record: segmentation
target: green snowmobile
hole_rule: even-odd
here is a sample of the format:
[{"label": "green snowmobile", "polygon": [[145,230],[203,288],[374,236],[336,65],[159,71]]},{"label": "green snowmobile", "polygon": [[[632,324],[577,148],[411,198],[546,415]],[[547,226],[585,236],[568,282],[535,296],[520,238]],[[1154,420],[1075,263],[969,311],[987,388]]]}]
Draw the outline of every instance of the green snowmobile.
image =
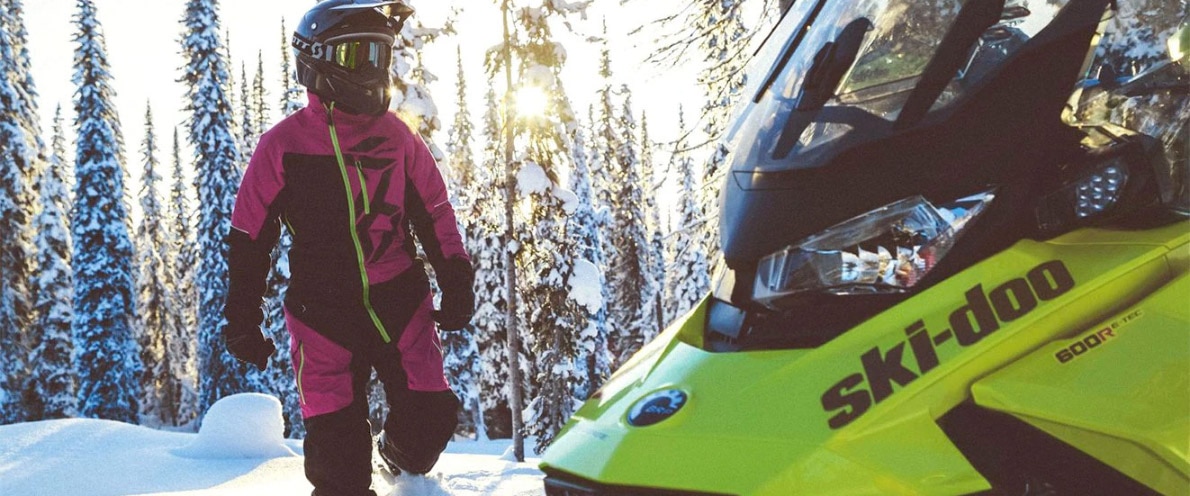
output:
[{"label": "green snowmobile", "polygon": [[715,271],[712,294],[624,364],[577,412],[541,458],[547,495],[1034,494],[1190,494],[1190,175],[1186,124],[1190,113],[1184,24],[1167,45],[1175,56],[1134,77],[1089,77],[1097,45],[1115,6],[1108,0],[795,0],[757,53],[735,127],[724,141],[730,151],[720,215],[721,260]]}]

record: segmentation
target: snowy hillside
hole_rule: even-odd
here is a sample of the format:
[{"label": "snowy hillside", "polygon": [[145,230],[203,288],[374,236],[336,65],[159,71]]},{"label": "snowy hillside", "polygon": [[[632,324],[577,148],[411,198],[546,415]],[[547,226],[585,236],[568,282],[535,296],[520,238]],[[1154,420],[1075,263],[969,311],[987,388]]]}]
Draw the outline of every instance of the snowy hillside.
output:
[{"label": "snowy hillside", "polygon": [[[280,405],[275,398],[262,395],[239,395],[226,398],[212,407],[199,434],[158,431],[119,422],[85,419],[52,420],[0,426],[0,496],[86,496],[163,494],[180,495],[304,495],[313,490],[303,475],[301,441],[281,439]],[[430,477],[397,479],[397,486],[388,485],[382,476],[375,475],[373,487],[380,496],[542,495],[541,475],[533,458],[521,463],[506,460],[502,455],[510,443],[506,441],[476,442],[452,442]]]}]

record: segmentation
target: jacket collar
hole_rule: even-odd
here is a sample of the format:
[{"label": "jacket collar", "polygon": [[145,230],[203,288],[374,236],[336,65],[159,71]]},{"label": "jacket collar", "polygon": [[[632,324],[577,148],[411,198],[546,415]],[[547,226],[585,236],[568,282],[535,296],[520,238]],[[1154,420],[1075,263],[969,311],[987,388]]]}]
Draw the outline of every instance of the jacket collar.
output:
[{"label": "jacket collar", "polygon": [[[354,114],[343,111],[338,108],[334,108],[332,112],[333,120],[336,125],[365,125],[375,122],[386,114],[376,115]],[[317,95],[307,90],[308,102],[306,109],[322,121],[327,123],[327,109],[330,104],[325,102]]]}]

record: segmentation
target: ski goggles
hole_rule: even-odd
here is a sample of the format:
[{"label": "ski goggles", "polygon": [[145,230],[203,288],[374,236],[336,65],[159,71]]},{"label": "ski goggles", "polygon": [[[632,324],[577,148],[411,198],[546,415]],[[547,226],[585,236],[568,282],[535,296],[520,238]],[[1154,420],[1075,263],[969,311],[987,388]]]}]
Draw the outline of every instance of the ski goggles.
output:
[{"label": "ski goggles", "polygon": [[292,41],[292,46],[299,51],[319,60],[326,62],[350,72],[370,72],[389,68],[394,38],[381,34],[349,34],[348,35],[332,38],[324,42],[312,41],[295,34]]}]

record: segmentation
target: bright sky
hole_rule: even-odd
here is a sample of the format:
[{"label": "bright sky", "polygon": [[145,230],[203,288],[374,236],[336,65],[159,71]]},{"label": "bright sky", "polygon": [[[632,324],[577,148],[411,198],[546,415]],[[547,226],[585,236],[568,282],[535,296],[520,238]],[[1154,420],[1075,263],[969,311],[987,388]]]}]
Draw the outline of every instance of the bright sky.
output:
[{"label": "bright sky", "polygon": [[[151,103],[160,154],[157,158],[168,167],[173,127],[177,125],[185,148],[184,89],[177,81],[183,61],[179,53],[180,24],[186,0],[94,0],[103,29],[131,173],[137,182],[142,168],[141,147],[146,103]],[[692,70],[659,68],[642,62],[652,52],[653,34],[629,36],[629,32],[684,5],[676,0],[655,0],[648,2],[622,2],[601,0],[590,9],[588,20],[573,19],[576,36],[566,35],[564,26],[555,27],[555,34],[565,46],[570,58],[563,72],[564,83],[578,115],[585,118],[587,107],[603,82],[597,75],[600,44],[586,39],[601,35],[601,20],[607,19],[616,84],[630,82],[636,112],[648,111],[651,137],[658,142],[676,138],[676,117],[679,104],[685,104],[689,122],[703,103]],[[426,47],[424,58],[430,71],[440,78],[431,87],[444,128],[449,128],[455,114],[455,47],[461,47],[467,75],[471,117],[477,122],[483,117],[483,53],[500,41],[500,18],[495,2],[468,0],[448,2],[422,0],[411,2],[426,25],[435,26],[448,16],[451,3],[467,6],[456,22],[460,35],[442,39]],[[73,136],[72,84],[74,43],[72,19],[77,9],[75,0],[25,0],[24,9],[45,140],[48,144],[55,106],[62,104],[67,136]],[[313,1],[283,0],[224,1],[220,2],[221,25],[229,34],[238,93],[241,63],[246,61],[250,79],[255,73],[257,52],[263,53],[266,80],[272,85],[268,97],[275,113],[279,107],[281,23],[283,17],[290,31]],[[436,140],[443,145],[447,137],[444,129]]]}]

